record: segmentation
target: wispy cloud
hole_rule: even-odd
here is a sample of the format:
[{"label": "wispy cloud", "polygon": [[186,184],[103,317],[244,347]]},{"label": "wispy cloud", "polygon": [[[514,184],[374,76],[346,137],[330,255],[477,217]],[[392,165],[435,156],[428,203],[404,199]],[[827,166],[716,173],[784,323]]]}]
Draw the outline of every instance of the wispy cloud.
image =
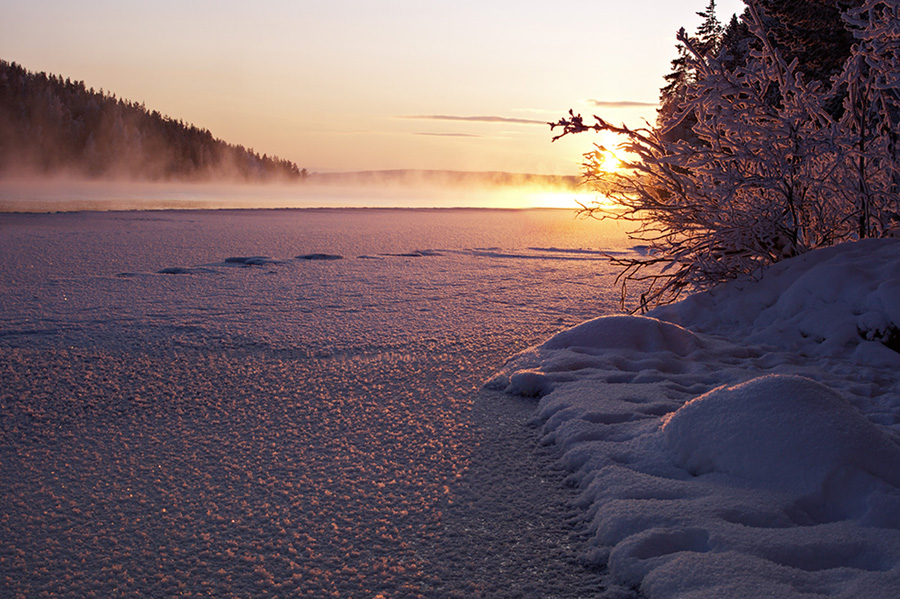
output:
[{"label": "wispy cloud", "polygon": [[479,122],[492,123],[506,123],[536,125],[545,125],[548,123],[543,120],[538,120],[508,117],[498,116],[469,116],[447,115],[407,115],[398,118],[411,119],[449,121]]},{"label": "wispy cloud", "polygon": [[595,107],[614,108],[634,108],[657,107],[659,103],[627,100],[622,100],[612,101],[606,100],[588,99],[587,103]]},{"label": "wispy cloud", "polygon": [[479,135],[463,133],[452,133],[430,132],[416,132],[415,135],[426,136],[449,137],[456,137],[479,138],[484,136]]},{"label": "wispy cloud", "polygon": [[541,114],[554,114],[559,111],[557,109],[535,108],[513,108],[512,111],[520,113]]}]

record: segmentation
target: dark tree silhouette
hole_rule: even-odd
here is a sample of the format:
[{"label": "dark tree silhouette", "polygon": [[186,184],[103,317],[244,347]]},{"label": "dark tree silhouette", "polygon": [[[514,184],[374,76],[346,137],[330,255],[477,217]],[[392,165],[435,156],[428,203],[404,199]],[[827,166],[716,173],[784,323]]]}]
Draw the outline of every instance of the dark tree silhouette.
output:
[{"label": "dark tree silhouette", "polygon": [[840,71],[851,52],[854,37],[841,16],[848,10],[862,5],[864,0],[760,0],[764,21],[775,45],[788,62],[797,58],[799,70],[808,80],[826,82]]},{"label": "dark tree silhouette", "polygon": [[[672,71],[665,76],[666,84],[660,91],[660,108],[657,122],[662,129],[666,129],[665,139],[695,139],[691,131],[694,121],[689,115],[686,119],[681,113],[689,98],[696,83],[697,73],[695,60],[684,44],[678,43],[676,47],[677,57],[671,61]],[[692,45],[702,54],[717,54],[722,43],[723,29],[716,15],[716,0],[710,0],[705,10],[696,14],[704,19],[691,38]]]},{"label": "dark tree silhouette", "polygon": [[86,89],[83,82],[44,73],[32,73],[17,64],[0,60],[0,174],[68,174],[98,178],[132,178],[146,180],[165,180],[172,179],[198,181],[221,179],[256,181],[305,179],[304,173],[293,162],[266,155],[218,140],[208,131],[147,109],[145,105],[127,101],[100,90]]}]

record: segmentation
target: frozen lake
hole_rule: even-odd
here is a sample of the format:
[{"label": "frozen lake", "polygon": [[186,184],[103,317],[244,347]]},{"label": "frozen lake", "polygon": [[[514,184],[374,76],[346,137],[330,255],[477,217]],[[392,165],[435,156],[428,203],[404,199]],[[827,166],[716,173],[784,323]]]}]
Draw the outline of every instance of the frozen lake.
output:
[{"label": "frozen lake", "polygon": [[571,210],[482,210],[315,209],[0,214],[0,483],[4,507],[0,527],[0,596],[224,596],[447,597],[590,596],[602,587],[602,573],[578,561],[583,549],[563,474],[527,424],[535,403],[481,389],[508,357],[575,323],[616,310],[618,292],[600,250],[625,250],[628,241],[617,225],[577,219]]}]

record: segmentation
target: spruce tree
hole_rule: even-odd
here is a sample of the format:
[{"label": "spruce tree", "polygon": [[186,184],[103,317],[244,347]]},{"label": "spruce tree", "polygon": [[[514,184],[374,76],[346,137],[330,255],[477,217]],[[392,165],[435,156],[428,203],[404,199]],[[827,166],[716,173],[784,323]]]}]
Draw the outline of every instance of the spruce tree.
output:
[{"label": "spruce tree", "polygon": [[765,24],[773,41],[786,60],[797,59],[800,73],[809,81],[829,82],[830,78],[838,74],[851,52],[853,36],[842,19],[842,14],[863,4],[863,0],[759,0]]},{"label": "spruce tree", "polygon": [[752,45],[754,37],[751,33],[749,28],[744,20],[739,19],[737,15],[732,15],[730,22],[725,28],[722,35],[720,51],[723,64],[730,70],[734,69],[745,64],[749,55]]},{"label": "spruce tree", "polygon": [[716,4],[715,0],[710,0],[705,10],[696,14],[704,19],[704,20],[695,32],[696,43],[696,49],[702,54],[716,54],[718,51],[723,31],[721,23],[718,19],[716,13]]},{"label": "spruce tree", "polygon": [[[678,56],[671,61],[672,71],[663,77],[667,83],[660,91],[660,109],[657,116],[657,125],[665,131],[664,136],[667,140],[684,139],[694,139],[691,130],[694,123],[690,116],[685,117],[680,114],[690,95],[690,91],[696,80],[697,74],[693,59],[684,44],[679,43],[676,47]],[[716,15],[716,0],[710,0],[704,11],[695,13],[704,19],[690,39],[693,46],[702,54],[714,55],[718,53],[722,40],[723,28]]]}]

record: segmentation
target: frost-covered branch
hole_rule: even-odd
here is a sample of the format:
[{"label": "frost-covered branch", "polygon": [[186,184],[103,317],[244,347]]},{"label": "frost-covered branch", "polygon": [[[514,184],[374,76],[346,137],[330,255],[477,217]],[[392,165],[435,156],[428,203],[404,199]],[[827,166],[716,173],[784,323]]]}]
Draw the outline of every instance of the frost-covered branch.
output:
[{"label": "frost-covered branch", "polygon": [[[788,63],[767,36],[757,5],[750,0],[746,25],[758,42],[743,66],[728,65],[723,54],[704,54],[682,29],[677,42],[690,56],[696,77],[679,113],[661,127],[630,128],[593,116],[593,123],[574,113],[550,126],[563,129],[553,140],[573,133],[609,131],[623,139],[616,149],[623,166],[610,172],[603,168],[604,147],[598,145],[584,156],[584,179],[608,200],[584,208],[591,217],[623,219],[635,225],[628,235],[649,247],[647,255],[613,259],[623,269],[618,279],[624,289],[630,283],[644,285],[639,309],[676,300],[685,289],[704,289],[732,278],[755,274],[761,266],[844,240],[888,234],[896,216],[900,165],[900,75],[900,0],[869,1],[847,16],[859,40],[842,74],[829,86],[803,79],[796,59]],[[682,122],[693,122],[691,140],[667,140],[667,133]],[[844,110],[835,117],[831,109],[842,97]]]}]

